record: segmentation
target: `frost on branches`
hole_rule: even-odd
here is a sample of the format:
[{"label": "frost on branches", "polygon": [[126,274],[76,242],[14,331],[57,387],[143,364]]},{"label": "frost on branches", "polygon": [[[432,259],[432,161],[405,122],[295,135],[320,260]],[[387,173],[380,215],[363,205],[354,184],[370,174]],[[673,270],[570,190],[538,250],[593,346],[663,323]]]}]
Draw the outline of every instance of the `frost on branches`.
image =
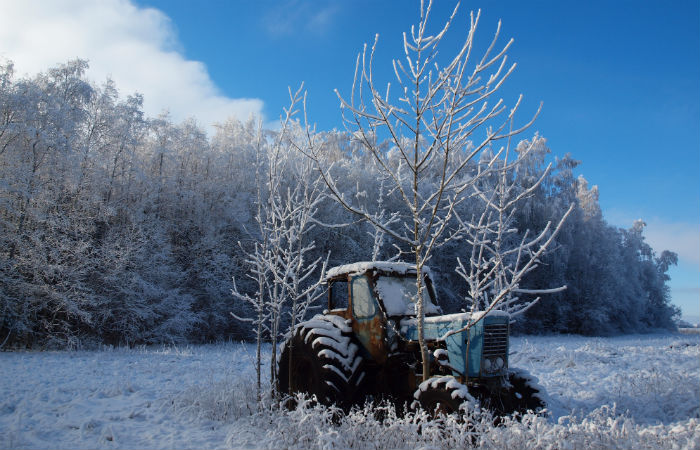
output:
[{"label": "frost on branches", "polygon": [[[516,67],[507,63],[507,52],[513,40],[499,47],[500,23],[490,44],[479,57],[474,50],[475,36],[480,16],[471,14],[467,37],[457,53],[446,58],[439,55],[438,48],[449,30],[458,10],[457,6],[444,26],[430,31],[429,21],[432,5],[430,0],[427,5],[421,2],[419,23],[403,36],[404,56],[393,61],[395,85],[380,86],[373,75],[374,56],[378,43],[378,36],[371,48],[365,47],[357,58],[354,81],[349,99],[338,93],[345,121],[352,132],[353,138],[372,162],[399,201],[401,208],[392,223],[347,195],[339,186],[331,164],[318,152],[309,152],[331,194],[343,207],[366,220],[408,249],[417,269],[416,284],[418,331],[423,367],[423,379],[428,377],[428,358],[423,329],[425,310],[422,293],[424,288],[420,272],[436,248],[462,234],[465,226],[455,226],[458,206],[479,187],[483,179],[496,177],[499,182],[498,167],[508,167],[509,163],[503,151],[489,153],[499,140],[509,140],[529,127],[532,121],[514,129],[512,125],[521,99],[509,110],[501,100],[488,103]],[[493,299],[497,303],[505,300],[517,281],[504,292]],[[381,141],[380,137],[386,137],[389,148]],[[526,273],[532,264],[521,270]]]},{"label": "frost on branches", "polygon": [[[555,227],[550,221],[537,234],[531,234],[530,230],[519,230],[514,219],[519,206],[539,187],[550,171],[550,163],[540,177],[532,180],[525,187],[513,174],[519,163],[535,149],[544,146],[544,139],[536,137],[531,141],[521,141],[516,149],[515,161],[511,161],[510,138],[505,148],[500,150],[504,159],[496,161],[488,155],[479,163],[479,172],[488,172],[487,176],[479,179],[472,187],[475,201],[483,210],[466,221],[459,213],[457,217],[464,239],[469,247],[467,263],[457,257],[457,272],[468,285],[467,298],[471,313],[482,311],[502,310],[514,317],[525,312],[535,304],[541,297],[522,302],[519,295],[533,295],[552,294],[565,290],[566,286],[535,289],[524,289],[519,286],[528,273],[537,268],[541,258],[552,244],[564,223],[575,207],[572,202]],[[460,332],[476,323],[477,319],[469,322]]]},{"label": "frost on branches", "polygon": [[[385,86],[371,76],[377,42],[359,54],[353,90],[341,98],[348,131],[317,131],[292,117],[284,129],[264,130],[256,118],[243,122],[222,117],[214,135],[209,137],[193,119],[175,124],[167,114],[147,118],[141,95],[121,96],[114,82],[86,79],[87,61],[71,60],[34,75],[16,76],[12,62],[0,60],[0,348],[42,348],[213,342],[219,340],[269,338],[275,322],[281,335],[306,307],[306,290],[318,280],[323,260],[334,266],[354,261],[405,260],[435,269],[441,304],[447,314],[472,307],[487,308],[499,297],[503,308],[525,306],[540,293],[567,285],[567,291],[547,294],[517,317],[520,331],[576,333],[591,335],[638,332],[659,328],[673,329],[678,310],[670,303],[669,268],[677,262],[677,254],[654,250],[646,243],[642,223],[621,230],[608,224],[601,215],[597,188],[573,172],[579,163],[572,155],[549,158],[539,135],[521,143],[517,133],[528,125],[510,128],[519,103],[508,109],[494,96],[514,68],[505,61],[510,42],[498,46],[498,28],[485,53],[476,54],[478,13],[471,17],[464,45],[452,55],[436,52],[444,36],[452,30],[450,17],[445,27],[429,27],[430,3],[423,5],[420,22],[404,36],[404,53],[394,64],[396,79]],[[259,307],[289,291],[287,303]],[[307,269],[317,260],[316,272],[295,271],[300,260]],[[333,201],[319,200],[320,185]],[[296,106],[303,102],[302,93],[291,93]],[[231,320],[230,312],[254,322]],[[231,296],[232,289],[253,302]],[[453,270],[462,261],[461,275]],[[551,239],[546,251],[537,253]]]},{"label": "frost on branches", "polygon": [[[290,107],[286,109],[280,129],[270,147],[263,141],[263,129],[259,126],[255,137],[256,147],[256,234],[252,236],[252,246],[239,243],[247,254],[246,261],[252,271],[247,275],[256,284],[256,290],[253,295],[240,291],[234,281],[232,293],[238,299],[248,303],[254,311],[254,318],[241,318],[231,313],[237,320],[252,322],[257,343],[256,358],[258,399],[261,399],[261,347],[264,333],[269,336],[272,346],[272,362],[277,359],[277,342],[281,335],[280,327],[283,313],[289,315],[289,330],[293,330],[298,322],[305,317],[308,308],[322,293],[321,283],[326,264],[322,264],[321,275],[316,278],[321,257],[311,258],[310,254],[315,248],[315,242],[310,236],[314,228],[318,205],[322,199],[320,180],[313,175],[311,162],[298,153],[290,141],[298,139],[299,129],[292,120],[300,97],[301,88],[295,93],[290,92]],[[277,375],[275,364],[271,364],[270,383],[274,387]]]}]

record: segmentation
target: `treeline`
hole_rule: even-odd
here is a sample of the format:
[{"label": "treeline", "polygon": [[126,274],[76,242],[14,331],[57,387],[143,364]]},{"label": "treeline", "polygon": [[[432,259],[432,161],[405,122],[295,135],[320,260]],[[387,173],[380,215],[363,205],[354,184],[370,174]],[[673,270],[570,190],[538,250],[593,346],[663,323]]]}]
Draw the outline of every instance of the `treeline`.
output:
[{"label": "treeline", "polygon": [[[210,138],[194,120],[176,124],[166,116],[146,118],[139,94],[121,98],[113,82],[95,85],[85,79],[86,61],[74,60],[30,78],[15,78],[10,61],[0,66],[0,340],[3,347],[59,347],[98,344],[180,343],[249,338],[250,326],[231,317],[230,311],[241,317],[253,313],[231,295],[234,276],[240,290],[253,289],[244,255],[258,237],[255,219],[259,189],[266,189],[259,170],[272,147],[294,152],[293,145],[274,146],[276,131],[260,129],[254,118],[245,123],[229,120],[221,123]],[[589,189],[585,180],[572,174],[578,162],[568,156],[556,160],[554,168],[514,215],[513,224],[520,232],[542,230],[548,221],[558,221],[572,202],[577,206],[556,237],[556,244],[522,285],[523,289],[568,285],[567,291],[546,296],[517,322],[520,331],[596,334],[635,332],[656,328],[672,328],[677,309],[669,303],[667,268],[677,260],[669,251],[657,256],[644,240],[641,221],[625,231],[606,224],[598,206],[596,188]],[[379,259],[390,258],[400,249],[366,223],[360,223],[329,198],[318,204],[317,221],[337,227],[314,226],[312,234],[299,238],[316,241],[312,259],[329,256],[329,265],[369,259],[379,243]],[[317,135],[330,166],[355,201],[391,212],[400,208],[393,193],[387,192],[368,157],[348,133],[332,131]],[[438,250],[429,264],[439,276],[441,301],[447,312],[464,309],[465,285],[455,273],[456,258],[468,254],[469,243],[455,238]],[[543,175],[549,151],[540,138],[536,151],[527,154],[511,175],[524,190]],[[460,217],[468,217],[475,204],[468,199],[460,204]]]}]

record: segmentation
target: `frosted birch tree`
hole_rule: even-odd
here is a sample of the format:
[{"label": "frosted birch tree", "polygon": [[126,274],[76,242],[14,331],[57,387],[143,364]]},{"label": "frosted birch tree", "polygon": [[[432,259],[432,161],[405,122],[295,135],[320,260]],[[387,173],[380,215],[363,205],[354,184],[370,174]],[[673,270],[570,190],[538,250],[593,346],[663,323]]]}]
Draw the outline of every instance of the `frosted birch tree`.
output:
[{"label": "frosted birch tree", "polygon": [[[373,157],[383,176],[391,181],[391,191],[399,197],[405,210],[399,227],[392,226],[342,192],[331,173],[332,164],[326,165],[318,152],[310,154],[331,194],[342,206],[365,219],[398,242],[410,248],[415,258],[416,272],[418,334],[421,352],[423,379],[429,377],[428,356],[423,333],[424,314],[422,270],[435,248],[455,236],[449,227],[455,216],[455,208],[481,176],[487,176],[489,170],[474,174],[470,169],[479,155],[496,141],[516,135],[529,127],[534,118],[516,130],[506,128],[516,114],[521,98],[509,109],[501,99],[491,101],[515,68],[515,64],[508,64],[507,53],[513,40],[499,46],[500,22],[490,43],[481,56],[476,56],[475,37],[481,13],[470,13],[466,37],[456,54],[446,59],[437,51],[457,15],[458,5],[443,27],[434,33],[429,30],[429,19],[433,1],[426,4],[421,2],[419,23],[403,36],[403,58],[393,60],[395,87],[389,82],[382,88],[374,75],[374,57],[378,42],[378,36],[370,48],[366,45],[357,58],[353,84],[349,99],[337,92],[346,124],[367,153]],[[380,144],[385,138],[391,143],[392,149],[387,153]],[[491,158],[494,163],[501,155],[497,153]]]},{"label": "frosted birch tree", "polygon": [[[376,200],[376,211],[375,216],[378,222],[384,224],[384,228],[392,226],[399,221],[399,217],[398,212],[387,212],[385,205],[385,180],[381,180],[378,193]],[[367,233],[373,238],[373,244],[371,260],[373,261],[377,261],[382,248],[385,242],[385,238],[386,234],[381,227],[371,223],[372,227],[372,232]],[[391,259],[396,259],[400,256],[400,252]]]},{"label": "frosted birch tree", "polygon": [[[539,295],[550,294],[565,290],[566,286],[538,289],[524,289],[519,286],[526,275],[537,268],[541,258],[553,243],[563,224],[574,209],[575,204],[571,204],[556,225],[549,221],[541,231],[533,233],[530,229],[519,230],[513,221],[519,205],[537,189],[550,172],[551,164],[542,172],[541,176],[525,187],[520,185],[514,174],[517,166],[537,148],[544,145],[544,139],[536,137],[530,141],[521,141],[517,146],[515,159],[511,160],[511,143],[509,138],[505,148],[500,150],[504,158],[494,163],[487,153],[483,163],[479,165],[479,172],[490,172],[488,177],[478,177],[479,181],[472,186],[473,195],[482,206],[481,213],[466,220],[456,213],[461,230],[461,235],[470,246],[466,263],[458,257],[457,272],[467,284],[467,301],[471,319],[462,329],[451,331],[449,335],[469,329],[492,310],[506,311],[513,317],[525,312],[540,300]],[[524,301],[519,297],[524,294],[539,296],[532,300]]]},{"label": "frosted birch tree", "polygon": [[[315,217],[322,198],[322,185],[320,179],[315,175],[312,163],[294,150],[299,144],[292,145],[291,141],[303,138],[301,130],[293,120],[302,92],[301,88],[293,93],[290,89],[290,107],[286,109],[278,132],[271,147],[266,149],[262,135],[262,127],[258,129],[256,166],[257,194],[257,210],[255,221],[258,228],[258,240],[248,253],[246,261],[251,267],[250,277],[255,281],[256,292],[252,295],[241,292],[234,283],[233,296],[248,303],[255,309],[256,318],[235,318],[254,323],[257,343],[256,360],[258,399],[261,398],[260,381],[261,354],[260,350],[263,333],[268,332],[272,343],[270,382],[274,388],[277,376],[276,369],[277,340],[282,332],[280,328],[285,310],[289,315],[290,330],[306,315],[309,306],[322,294],[321,283],[326,266],[321,257],[310,259],[310,255],[315,248],[315,242],[307,237],[316,224]],[[320,266],[319,279],[313,278]]]},{"label": "frosted birch tree", "polygon": [[[255,135],[250,137],[255,141],[255,165],[256,205],[257,211],[254,219],[257,227],[258,239],[253,245],[252,249],[246,250],[239,240],[238,245],[244,249],[246,256],[244,261],[250,268],[249,273],[245,275],[254,282],[255,289],[253,293],[242,292],[238,287],[234,275],[232,294],[238,300],[248,303],[256,315],[252,318],[243,318],[236,316],[233,312],[229,313],[238,320],[252,323],[256,339],[256,397],[259,404],[262,398],[261,384],[262,346],[265,331],[270,329],[266,325],[269,315],[266,305],[266,293],[268,285],[269,273],[270,268],[268,263],[269,247],[269,241],[266,231],[266,218],[263,212],[264,203],[263,188],[261,178],[261,160],[264,155],[263,145],[264,139],[262,127],[259,123]],[[284,131],[286,122],[282,126]]]}]

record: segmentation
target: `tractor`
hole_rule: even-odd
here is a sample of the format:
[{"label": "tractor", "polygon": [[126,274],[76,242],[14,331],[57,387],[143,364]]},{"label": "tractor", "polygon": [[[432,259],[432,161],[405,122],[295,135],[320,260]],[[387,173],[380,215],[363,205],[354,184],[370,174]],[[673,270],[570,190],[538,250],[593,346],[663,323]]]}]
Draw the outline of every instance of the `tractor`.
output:
[{"label": "tractor", "polygon": [[[282,394],[305,393],[316,397],[317,401],[347,408],[370,399],[389,399],[401,406],[417,401],[430,414],[459,412],[465,400],[475,401],[498,416],[544,409],[544,390],[527,371],[510,369],[508,364],[510,315],[504,312],[441,314],[430,270],[423,267],[424,336],[429,356],[430,378],[423,381],[416,310],[416,266],[407,263],[387,262],[360,262],[336,267],[328,271],[325,279],[328,289],[328,309],[307,321],[297,324],[284,342],[278,361],[277,389]],[[458,332],[471,323],[468,329]]]}]

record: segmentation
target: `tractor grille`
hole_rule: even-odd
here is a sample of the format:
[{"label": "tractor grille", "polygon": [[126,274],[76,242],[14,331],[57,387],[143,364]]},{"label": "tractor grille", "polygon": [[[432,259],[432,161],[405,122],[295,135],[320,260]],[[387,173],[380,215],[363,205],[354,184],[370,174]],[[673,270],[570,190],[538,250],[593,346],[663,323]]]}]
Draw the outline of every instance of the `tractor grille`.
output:
[{"label": "tractor grille", "polygon": [[502,356],[505,360],[507,352],[509,325],[507,324],[490,324],[484,326],[483,357]]}]

